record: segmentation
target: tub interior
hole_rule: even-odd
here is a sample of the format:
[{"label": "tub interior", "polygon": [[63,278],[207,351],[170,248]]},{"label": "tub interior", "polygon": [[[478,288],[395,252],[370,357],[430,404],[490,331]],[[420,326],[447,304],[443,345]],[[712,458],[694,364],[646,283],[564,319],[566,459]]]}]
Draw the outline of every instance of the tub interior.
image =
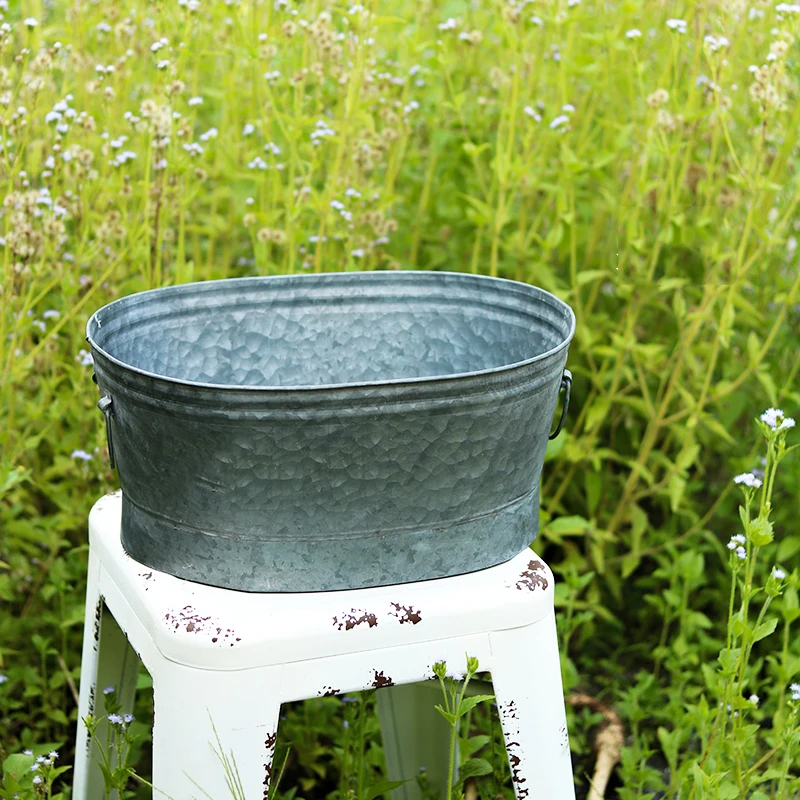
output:
[{"label": "tub interior", "polygon": [[153,292],[124,299],[98,312],[99,323],[89,328],[96,345],[123,364],[168,378],[209,384],[262,387],[319,386],[450,376],[506,366],[538,356],[565,342],[571,322],[567,312],[531,297],[530,308],[509,307],[489,296],[472,298],[438,296],[406,298],[329,296],[306,301],[284,297],[227,296],[222,302],[187,292],[183,298]]}]

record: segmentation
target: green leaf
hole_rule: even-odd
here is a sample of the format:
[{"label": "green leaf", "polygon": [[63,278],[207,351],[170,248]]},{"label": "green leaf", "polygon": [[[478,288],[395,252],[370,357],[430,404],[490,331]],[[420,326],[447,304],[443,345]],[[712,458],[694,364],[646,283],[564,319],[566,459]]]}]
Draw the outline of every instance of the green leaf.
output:
[{"label": "green leaf", "polygon": [[756,378],[761,384],[767,394],[769,401],[772,406],[777,406],[778,402],[777,397],[778,395],[776,386],[772,377],[765,369],[763,369],[756,372]]},{"label": "green leaf", "polygon": [[681,500],[686,486],[686,482],[683,478],[676,474],[670,476],[668,483],[668,488],[670,503],[670,508],[673,513],[679,509]]},{"label": "green leaf", "polygon": [[767,519],[763,518],[759,518],[751,522],[749,532],[749,537],[756,546],[763,546],[773,541],[774,536],[772,523]]},{"label": "green leaf", "polygon": [[773,618],[760,624],[759,625],[754,634],[753,641],[755,642],[765,638],[775,631],[778,622],[777,618]]},{"label": "green leaf", "polygon": [[468,758],[489,743],[491,738],[487,735],[479,735],[467,739],[463,738],[459,738],[459,753],[464,758]]},{"label": "green leaf", "polygon": [[448,712],[440,705],[436,705],[435,708],[445,719],[450,725],[455,725],[457,718],[453,715]]},{"label": "green leaf", "polygon": [[578,273],[576,277],[576,281],[577,285],[581,286],[592,281],[603,278],[609,278],[609,273],[605,270],[585,270]]},{"label": "green leaf", "polygon": [[555,223],[546,236],[544,243],[545,249],[556,249],[562,240],[564,232],[564,225],[560,219],[555,222]]},{"label": "green leaf", "polygon": [[494,700],[494,695],[475,695],[466,698],[459,703],[458,712],[458,717],[461,717],[465,715],[480,703]]},{"label": "green leaf", "polygon": [[586,415],[585,431],[589,432],[593,431],[601,422],[607,418],[611,403],[609,397],[600,397],[590,407]]},{"label": "green leaf", "polygon": [[731,781],[726,781],[720,785],[717,790],[717,797],[721,800],[738,800],[740,797],[740,792],[738,786]]},{"label": "green leaf", "polygon": [[547,533],[552,535],[561,536],[580,535],[590,530],[592,526],[591,522],[580,516],[575,515],[559,517],[551,521],[546,527]]},{"label": "green leaf", "polygon": [[3,768],[4,780],[8,780],[9,776],[19,780],[25,773],[29,771],[35,759],[34,755],[12,754],[6,758],[3,764]]},{"label": "green leaf", "polygon": [[459,778],[458,785],[461,785],[467,779],[471,777],[483,776],[491,774],[493,770],[492,766],[487,760],[480,758],[466,760],[467,761],[459,767]]},{"label": "green leaf", "polygon": [[747,340],[747,350],[750,362],[750,366],[756,366],[758,362],[758,354],[760,350],[761,343],[757,335],[752,331],[750,331]]}]

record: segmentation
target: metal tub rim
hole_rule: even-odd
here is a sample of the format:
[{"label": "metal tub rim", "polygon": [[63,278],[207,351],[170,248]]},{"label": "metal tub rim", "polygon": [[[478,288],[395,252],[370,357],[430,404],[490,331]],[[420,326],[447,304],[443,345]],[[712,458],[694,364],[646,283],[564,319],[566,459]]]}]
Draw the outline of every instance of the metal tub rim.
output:
[{"label": "metal tub rim", "polygon": [[[470,380],[476,378],[495,376],[522,368],[550,358],[569,347],[576,329],[575,313],[568,304],[553,294],[537,286],[519,281],[490,276],[452,271],[418,270],[405,270],[394,272],[373,270],[369,271],[311,273],[296,273],[291,275],[253,276],[194,282],[147,290],[113,300],[93,313],[86,324],[86,340],[101,356],[121,369],[148,379],[198,390],[228,393],[267,393],[274,395],[296,393],[340,393],[359,389],[412,387],[418,385]],[[221,288],[223,284],[241,286],[247,283],[262,283],[266,281],[287,282],[317,278],[359,276],[363,275],[377,276],[386,275],[397,276],[390,280],[406,280],[405,276],[431,280],[431,276],[458,278],[479,283],[503,284],[521,291],[520,286],[530,293],[532,299],[545,302],[563,311],[569,321],[569,330],[559,344],[528,359],[485,369],[429,376],[353,382],[301,385],[255,385],[212,383],[172,377],[131,365],[117,358],[99,344],[95,335],[101,328],[100,315],[119,305],[130,304],[130,297],[136,297],[138,302],[146,302],[146,297],[184,293],[192,288],[203,292]]]}]

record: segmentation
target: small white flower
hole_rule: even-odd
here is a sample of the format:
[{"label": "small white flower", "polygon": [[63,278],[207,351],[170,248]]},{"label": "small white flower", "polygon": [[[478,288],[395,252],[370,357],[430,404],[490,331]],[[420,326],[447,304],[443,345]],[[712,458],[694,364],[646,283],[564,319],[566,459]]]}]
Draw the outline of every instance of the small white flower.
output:
[{"label": "small white flower", "polygon": [[157,65],[156,65],[159,70],[163,70],[167,69],[170,65],[171,63],[169,59],[165,59],[157,62]]},{"label": "small white flower", "polygon": [[734,478],[734,483],[738,485],[742,484],[750,488],[760,488],[763,482],[755,476],[752,472],[737,474]]},{"label": "small white flower", "polygon": [[333,199],[335,200],[330,201],[330,206],[335,209],[338,210],[344,210],[345,206],[344,205],[341,201],[337,200]]},{"label": "small white flower", "polygon": [[560,115],[551,121],[549,127],[552,129],[556,129],[565,126],[569,123],[569,118],[565,115]]},{"label": "small white flower", "polygon": [[739,544],[744,545],[746,542],[746,538],[744,534],[740,533],[732,536],[732,541],[734,541],[738,543]]},{"label": "small white flower", "polygon": [[184,143],[182,148],[192,156],[197,156],[201,155],[204,151],[202,147],[199,143]]},{"label": "small white flower", "polygon": [[56,751],[51,751],[48,755],[50,759],[55,760],[59,759],[59,753]]},{"label": "small white flower", "polygon": [[445,677],[450,678],[456,681],[462,681],[464,678],[464,674],[449,667],[446,672]]},{"label": "small white flower", "polygon": [[246,197],[245,204],[249,206],[254,204],[254,198],[250,197],[248,197],[247,199]]},{"label": "small white flower", "polygon": [[523,108],[523,113],[525,114],[537,122],[541,122],[542,118],[541,117],[532,106],[528,105]]},{"label": "small white flower", "polygon": [[82,366],[90,366],[94,363],[93,358],[90,352],[85,350],[81,349],[78,356],[76,356],[76,361],[79,361]]},{"label": "small white flower", "polygon": [[214,126],[207,131],[199,136],[200,141],[207,141],[213,138],[217,138],[218,134],[218,131]]},{"label": "small white flower", "polygon": [[784,413],[781,409],[769,408],[760,416],[761,421],[774,430],[784,430],[795,426],[795,422],[793,419],[786,417]]},{"label": "small white flower", "polygon": [[748,20],[752,21],[758,18],[763,18],[764,14],[763,10],[751,7],[748,13]]},{"label": "small white flower", "polygon": [[249,136],[253,134],[255,130],[255,126],[250,123],[246,123],[243,128],[242,135],[245,136]]},{"label": "small white flower", "polygon": [[279,155],[281,152],[280,148],[273,142],[269,142],[264,145],[264,150],[272,153],[275,155]]},{"label": "small white flower", "polygon": [[568,0],[568,7],[572,7],[576,6],[580,4],[581,0]]},{"label": "small white flower", "polygon": [[30,29],[35,28],[39,24],[36,18],[32,17],[27,17],[24,21],[24,25]]},{"label": "small white flower", "polygon": [[544,25],[543,24],[543,20],[538,16],[535,15],[530,18],[530,22],[535,25],[540,26]]},{"label": "small white flower", "polygon": [[575,111],[575,109],[574,105],[570,104],[565,104],[567,105],[562,106],[562,111],[564,111],[570,113]]},{"label": "small white flower", "polygon": [[732,538],[727,544],[727,548],[732,551],[736,549],[737,548],[737,544]]},{"label": "small white flower", "polygon": [[45,117],[45,122],[49,124],[49,123],[56,122],[60,121],[62,116],[60,112],[54,110],[47,113]]},{"label": "small white flower", "polygon": [[781,581],[786,578],[786,572],[776,566],[773,570],[771,574],[774,579]]},{"label": "small white flower", "polygon": [[800,14],[800,4],[779,3],[776,7],[776,12],[781,13]]},{"label": "small white flower", "polygon": [[704,38],[704,42],[713,53],[722,47],[727,46],[729,43],[727,38],[723,36],[718,37],[713,35],[706,35]]},{"label": "small white flower", "polygon": [[1,685],[9,680],[7,676],[3,674],[0,674],[0,685]]},{"label": "small white flower", "polygon": [[676,19],[668,19],[666,22],[667,27],[682,34],[686,33],[687,25],[686,21],[681,19]]},{"label": "small white flower", "polygon": [[349,188],[345,191],[345,195],[349,197],[355,197],[359,198],[362,196],[360,192],[353,188]]},{"label": "small white flower", "polygon": [[267,164],[260,156],[256,156],[253,160],[248,163],[248,169],[259,169],[263,170],[267,169]]},{"label": "small white flower", "polygon": [[187,102],[189,106],[194,106],[203,104],[203,98],[200,96],[196,96],[189,98]]},{"label": "small white flower", "polygon": [[625,35],[628,39],[640,38],[642,35],[641,31],[635,28],[627,31]]},{"label": "small white flower", "polygon": [[360,248],[358,248],[351,251],[351,256],[355,258],[362,258],[365,254],[364,250]]},{"label": "small white flower", "polygon": [[760,699],[757,694],[752,694],[748,699],[750,703],[751,703],[755,706],[758,706]]},{"label": "small white flower", "polygon": [[129,724],[135,719],[133,715],[129,713],[126,713],[123,717],[123,719],[124,723]]},{"label": "small white flower", "polygon": [[736,549],[735,553],[738,558],[742,560],[746,559],[746,551],[744,547],[740,546]]},{"label": "small white flower", "polygon": [[440,30],[444,31],[449,30],[453,30],[457,27],[458,23],[453,17],[447,19],[444,23],[440,23],[438,26]]},{"label": "small white flower", "polygon": [[42,777],[39,775],[37,775],[33,777],[32,782],[34,785],[40,785],[43,781]]},{"label": "small white flower", "polygon": [[109,714],[107,717],[108,721],[113,725],[123,725],[123,719],[120,715],[116,714]]},{"label": "small white flower", "polygon": [[792,693],[792,700],[800,700],[800,684],[796,683],[790,684],[790,690]]}]

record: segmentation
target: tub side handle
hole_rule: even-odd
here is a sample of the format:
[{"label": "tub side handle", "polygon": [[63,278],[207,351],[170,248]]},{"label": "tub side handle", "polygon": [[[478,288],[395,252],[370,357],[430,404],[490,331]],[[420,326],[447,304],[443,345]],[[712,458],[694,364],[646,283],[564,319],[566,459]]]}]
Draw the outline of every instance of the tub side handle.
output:
[{"label": "tub side handle", "polygon": [[113,410],[113,402],[110,395],[105,395],[98,401],[97,406],[105,417],[108,451],[111,470],[115,469],[115,458],[113,446],[111,419],[114,415]]},{"label": "tub side handle", "polygon": [[561,415],[556,429],[549,437],[550,440],[555,439],[561,431],[564,423],[569,405],[572,379],[572,373],[567,369],[565,369],[561,381],[559,392],[563,389],[565,392],[563,405]]}]

